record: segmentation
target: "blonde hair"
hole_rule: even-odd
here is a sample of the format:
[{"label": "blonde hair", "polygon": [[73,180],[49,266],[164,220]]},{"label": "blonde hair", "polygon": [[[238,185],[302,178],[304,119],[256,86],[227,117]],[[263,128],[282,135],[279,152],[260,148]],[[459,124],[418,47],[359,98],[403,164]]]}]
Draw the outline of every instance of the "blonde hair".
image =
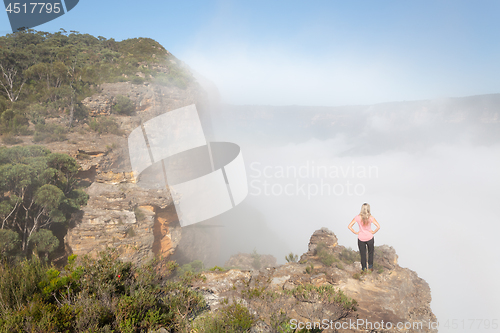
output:
[{"label": "blonde hair", "polygon": [[370,206],[368,203],[364,203],[361,207],[361,210],[359,215],[361,216],[363,225],[367,225],[369,221],[369,219],[371,215],[370,210]]}]

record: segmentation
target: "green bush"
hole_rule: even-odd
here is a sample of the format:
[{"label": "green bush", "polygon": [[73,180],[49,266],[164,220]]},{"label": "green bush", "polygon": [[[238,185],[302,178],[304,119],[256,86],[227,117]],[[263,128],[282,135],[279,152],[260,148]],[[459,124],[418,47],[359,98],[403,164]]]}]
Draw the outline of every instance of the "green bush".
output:
[{"label": "green bush", "polygon": [[182,70],[178,69],[172,66],[168,74],[160,73],[156,73],[154,82],[159,85],[171,87],[174,86],[182,89],[186,89],[188,85],[191,81],[189,74]]},{"label": "green bush", "polygon": [[45,118],[47,117],[48,113],[47,107],[43,105],[37,103],[30,106],[29,109],[28,113],[28,117],[31,123],[35,125],[40,124],[45,124]]},{"label": "green bush", "polygon": [[326,266],[331,266],[334,262],[338,261],[337,260],[333,254],[332,254],[328,248],[325,243],[319,243],[317,246],[315,251],[321,263],[322,263]]},{"label": "green bush", "polygon": [[135,110],[135,103],[127,97],[122,95],[118,95],[117,97],[116,95],[116,102],[112,107],[111,111],[118,114],[123,115],[131,115]]},{"label": "green bush", "polygon": [[193,323],[194,329],[199,332],[210,333],[229,332],[227,333],[248,332],[256,320],[256,319],[245,306],[238,303],[226,304],[218,309],[214,316],[205,316],[201,318]]},{"label": "green bush", "polygon": [[383,272],[384,271],[384,267],[383,266],[376,262],[374,262],[373,269],[379,273],[379,274]]},{"label": "green bush", "polygon": [[270,324],[272,328],[273,328],[275,332],[284,333],[293,333],[294,331],[291,326],[290,320],[291,318],[287,316],[286,312],[285,312],[281,310],[277,312],[273,312],[270,316]]},{"label": "green bush", "polygon": [[292,262],[294,263],[298,262],[298,255],[294,255],[293,252],[291,252],[287,255],[289,256],[285,256],[286,261],[288,262]]},{"label": "green bush", "polygon": [[358,251],[355,251],[350,248],[344,248],[339,255],[340,260],[347,264],[351,264],[357,261],[359,262],[360,260],[360,256]]},{"label": "green bush", "polygon": [[29,121],[25,115],[23,111],[15,109],[8,109],[3,112],[0,117],[0,134],[10,133],[16,135],[27,135],[31,134],[29,130],[28,131]]},{"label": "green bush", "polygon": [[222,267],[218,266],[215,266],[211,268],[210,267],[209,271],[217,271],[222,272],[226,271],[226,269]]},{"label": "green bush", "polygon": [[56,141],[63,141],[67,139],[66,136],[68,129],[58,124],[53,123],[49,124],[40,123],[35,126],[35,133],[33,139],[34,142],[43,142],[48,143]]},{"label": "green bush", "polygon": [[46,267],[37,257],[30,260],[25,260],[15,263],[9,263],[5,261],[0,263],[0,299],[2,300],[0,310],[0,327],[2,327],[2,319],[13,312],[18,311],[32,301],[35,295],[40,296],[41,291],[38,285],[40,281],[44,278]]},{"label": "green bush", "polygon": [[6,134],[2,137],[2,142],[9,145],[13,145],[18,144],[24,142],[21,139],[16,137],[10,133]]},{"label": "green bush", "polygon": [[89,125],[91,129],[99,133],[100,134],[109,134],[122,135],[123,133],[115,119],[111,117],[98,117],[90,122]]},{"label": "green bush", "polygon": [[77,103],[73,106],[74,108],[74,113],[73,115],[75,120],[83,120],[87,118],[89,114],[89,110],[88,109],[85,105],[80,102],[81,103]]},{"label": "green bush", "polygon": [[204,267],[203,262],[199,260],[195,260],[191,262],[183,265],[177,270],[177,274],[179,275],[183,275],[187,272],[196,273],[198,273],[202,271]]},{"label": "green bush", "polygon": [[146,81],[144,79],[138,76],[134,76],[131,80],[131,83],[133,84],[140,85],[138,84],[142,84]]},{"label": "green bush", "polygon": [[336,303],[342,305],[345,310],[355,310],[355,306],[357,305],[357,301],[345,295],[342,290],[336,288],[331,285],[327,285],[317,286],[310,284],[303,284],[284,292],[294,296],[297,300],[302,301],[306,301],[310,299],[314,299],[326,304],[327,303]]},{"label": "green bush", "polygon": [[[182,282],[168,280],[161,283],[157,270],[164,264],[156,260],[139,267],[117,260],[118,253],[115,249],[99,253],[97,258],[84,257],[78,263],[75,255],[70,256],[63,272],[42,262],[36,256],[32,259],[9,264],[5,262],[0,263],[0,332],[22,331],[51,332],[147,332],[163,327],[169,330],[180,331],[189,327],[191,319],[206,309],[206,304],[202,295]],[[176,265],[166,265],[173,269]],[[234,316],[239,319],[245,318]]]}]

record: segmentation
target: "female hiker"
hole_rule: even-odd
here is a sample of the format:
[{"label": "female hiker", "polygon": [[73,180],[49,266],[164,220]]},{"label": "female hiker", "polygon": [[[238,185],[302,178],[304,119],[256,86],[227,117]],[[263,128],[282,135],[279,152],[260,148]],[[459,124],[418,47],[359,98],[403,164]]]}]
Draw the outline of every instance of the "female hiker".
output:
[{"label": "female hiker", "polygon": [[[361,258],[362,271],[365,272],[367,267],[366,258],[366,249],[368,246],[368,269],[373,272],[374,244],[374,234],[380,229],[380,225],[376,220],[370,213],[370,206],[368,203],[364,203],[361,208],[360,214],[355,217],[350,223],[348,227],[353,233],[358,235],[358,246]],[[359,227],[359,232],[357,232],[352,228],[356,221]],[[371,230],[371,226],[372,222],[377,227],[375,231]]]}]

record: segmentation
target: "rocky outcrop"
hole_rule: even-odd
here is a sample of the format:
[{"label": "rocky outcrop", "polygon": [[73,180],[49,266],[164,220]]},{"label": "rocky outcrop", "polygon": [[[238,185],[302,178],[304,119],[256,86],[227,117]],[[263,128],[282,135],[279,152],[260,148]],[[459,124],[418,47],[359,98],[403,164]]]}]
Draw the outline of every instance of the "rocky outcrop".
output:
[{"label": "rocky outcrop", "polygon": [[[360,274],[361,269],[359,261],[354,261],[346,255],[347,249],[337,245],[337,239],[334,233],[326,229],[315,231],[311,238],[308,252],[301,257],[301,263],[289,263],[285,265],[257,270],[240,270],[216,271],[203,273],[206,279],[198,282],[193,287],[201,291],[210,307],[210,311],[216,311],[227,302],[239,302],[247,306],[259,319],[253,330],[257,332],[273,332],[272,326],[278,318],[271,315],[281,313],[288,323],[317,323],[325,320],[329,323],[323,332],[438,332],[431,324],[437,321],[430,307],[431,296],[429,285],[414,272],[397,264],[397,256],[393,248],[385,245],[377,248],[374,260],[382,267],[372,273]],[[326,266],[314,250],[322,243],[321,247],[335,257],[334,263]],[[384,329],[379,328],[383,322]]]},{"label": "rocky outcrop", "polygon": [[307,260],[316,256],[316,249],[319,244],[323,244],[327,248],[333,251],[337,247],[338,241],[336,235],[331,231],[326,228],[322,228],[314,232],[310,239],[308,246],[308,251],[301,256],[300,261],[303,262],[307,262]]}]

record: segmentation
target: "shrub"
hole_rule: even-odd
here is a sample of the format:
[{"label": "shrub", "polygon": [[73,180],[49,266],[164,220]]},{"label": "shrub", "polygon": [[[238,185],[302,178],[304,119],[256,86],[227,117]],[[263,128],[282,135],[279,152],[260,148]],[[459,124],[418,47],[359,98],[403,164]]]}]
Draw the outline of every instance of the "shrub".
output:
[{"label": "shrub", "polygon": [[211,268],[210,267],[209,271],[218,271],[223,272],[227,270],[223,268],[218,266],[215,266]]},{"label": "shrub", "polygon": [[379,274],[383,272],[384,271],[384,267],[383,266],[376,262],[374,262],[373,269],[379,273]]},{"label": "shrub", "polygon": [[144,289],[140,289],[130,296],[125,295],[120,298],[117,305],[116,314],[115,312],[117,325],[121,332],[135,332],[138,330],[147,332],[160,326],[165,326],[169,324],[169,315],[166,307],[159,303],[155,295],[148,290]]},{"label": "shrub", "polygon": [[256,319],[245,306],[238,303],[226,304],[223,307],[219,308],[215,315],[211,316],[205,316],[194,322],[193,326],[196,331],[207,333],[232,332],[248,332],[256,320]]},{"label": "shrub", "polygon": [[136,236],[136,234],[133,228],[131,227],[127,229],[125,233],[127,237],[132,237]]},{"label": "shrub", "polygon": [[140,222],[144,220],[146,217],[146,216],[142,210],[138,207],[137,206],[134,210],[134,214],[135,214],[136,221]]},{"label": "shrub", "polygon": [[82,152],[78,152],[76,158],[79,159],[87,160],[91,158],[92,157],[88,154]]},{"label": "shrub", "polygon": [[17,135],[27,135],[31,134],[29,130],[28,131],[29,121],[25,115],[23,111],[16,109],[8,109],[1,113],[0,120],[0,133],[11,133]]},{"label": "shrub", "polygon": [[[39,259],[35,257],[30,260],[25,260],[15,263],[10,264],[4,261],[0,265],[0,298],[2,301],[2,305],[0,308],[0,319],[5,317],[9,314],[23,308],[27,304],[32,300],[33,296],[40,293],[39,284],[45,276],[45,271],[46,267]],[[2,326],[1,319],[0,320],[0,327]]]},{"label": "shrub", "polygon": [[358,251],[355,251],[350,248],[344,248],[339,255],[340,260],[347,264],[351,264],[357,261],[360,261],[360,256]]},{"label": "shrub", "polygon": [[357,301],[345,295],[342,290],[338,289],[330,285],[315,286],[311,284],[303,284],[296,287],[290,290],[286,291],[287,294],[292,295],[298,300],[301,301],[316,300],[322,303],[336,303],[343,306],[344,310],[355,310],[355,306],[357,305]]},{"label": "shrub", "polygon": [[294,255],[293,252],[291,252],[287,255],[289,256],[285,256],[286,261],[288,262],[292,262],[294,263],[298,262],[298,255]]},{"label": "shrub", "polygon": [[122,95],[118,95],[117,97],[116,95],[116,103],[112,106],[111,111],[118,114],[123,115],[131,115],[135,110],[135,103],[127,97]]},{"label": "shrub", "polygon": [[286,333],[293,333],[294,331],[290,322],[290,317],[288,317],[286,313],[282,310],[279,311],[275,312],[273,312],[270,316],[270,323],[275,332]]},{"label": "shrub", "polygon": [[87,118],[89,114],[89,110],[88,109],[85,105],[80,102],[74,105],[74,111],[73,115],[74,119],[78,120],[82,120]]},{"label": "shrub", "polygon": [[197,273],[203,270],[203,262],[199,260],[195,260],[191,262],[183,265],[177,270],[178,275],[184,275],[186,272]]},{"label": "shrub", "polygon": [[155,73],[155,83],[159,85],[168,86],[173,86],[177,87],[181,89],[186,89],[188,85],[192,80],[189,74],[185,71],[181,69],[174,65],[170,65],[170,70],[168,74],[160,73]]},{"label": "shrub", "polygon": [[111,117],[99,117],[91,121],[89,125],[91,129],[99,133],[100,134],[109,134],[122,135],[123,133],[115,119]]},{"label": "shrub", "polygon": [[261,255],[257,253],[256,249],[254,249],[252,255],[253,261],[252,263],[252,267],[257,270],[261,268],[262,267],[261,256]]},{"label": "shrub", "polygon": [[170,327],[176,332],[185,330],[189,325],[189,320],[207,309],[207,305],[202,294],[189,288],[188,284],[183,281],[181,282],[171,282],[166,284],[162,289],[164,295],[161,299],[162,303],[168,307],[171,318]]},{"label": "shrub", "polygon": [[137,84],[135,85],[143,84],[145,80],[142,78],[138,76],[136,76],[132,78],[131,81],[132,84]]},{"label": "shrub", "polygon": [[30,106],[28,114],[29,119],[33,125],[41,124],[45,124],[45,119],[48,114],[48,112],[47,107],[39,104],[34,104]]},{"label": "shrub", "polygon": [[13,145],[18,144],[24,142],[21,139],[14,136],[10,133],[8,133],[2,137],[2,142],[9,145]]},{"label": "shrub", "polygon": [[337,260],[334,255],[330,252],[327,246],[323,243],[319,243],[317,246],[315,251],[321,263],[322,263],[326,266],[331,266],[334,262],[338,261]]},{"label": "shrub", "polygon": [[34,142],[45,142],[47,143],[57,141],[62,141],[66,140],[66,133],[68,132],[66,128],[60,125],[54,123],[50,124],[44,124],[40,123],[35,126],[35,133],[33,139]]},{"label": "shrub", "polygon": [[[63,272],[42,263],[37,257],[10,265],[3,262],[0,266],[0,323],[1,331],[72,332],[148,332],[163,327],[178,331],[189,326],[189,320],[206,309],[206,304],[202,295],[192,289],[186,284],[169,280],[160,284],[160,278],[156,273],[156,269],[164,264],[156,260],[144,265],[139,268],[117,260],[117,250],[109,250],[99,254],[98,258],[83,257],[80,265],[76,265],[76,256],[70,256]],[[166,265],[173,269],[174,265]]]}]

